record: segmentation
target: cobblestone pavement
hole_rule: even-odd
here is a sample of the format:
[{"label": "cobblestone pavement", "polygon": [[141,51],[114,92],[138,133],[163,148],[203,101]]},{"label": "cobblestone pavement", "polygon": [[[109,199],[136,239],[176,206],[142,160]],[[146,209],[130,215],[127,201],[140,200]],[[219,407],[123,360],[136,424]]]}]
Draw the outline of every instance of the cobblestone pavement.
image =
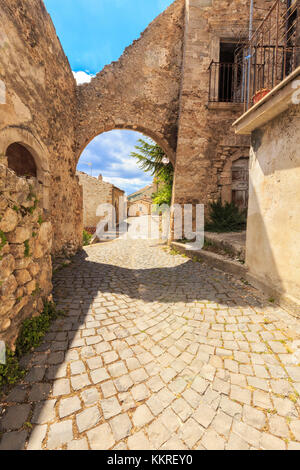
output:
[{"label": "cobblestone pavement", "polygon": [[68,313],[66,317],[56,321],[40,348],[24,360],[30,370],[23,383],[13,389],[2,405],[0,449],[249,449],[300,449],[300,367],[299,344],[299,321],[275,306],[255,296],[255,291],[224,274],[205,265],[168,252],[155,241],[116,241],[89,247],[75,258],[72,264],[55,275],[55,297],[60,307]]}]

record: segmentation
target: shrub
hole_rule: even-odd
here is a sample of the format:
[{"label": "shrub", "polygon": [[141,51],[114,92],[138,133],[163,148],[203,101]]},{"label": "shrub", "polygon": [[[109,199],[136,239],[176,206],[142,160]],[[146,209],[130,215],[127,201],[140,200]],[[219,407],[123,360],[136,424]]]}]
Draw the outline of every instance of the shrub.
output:
[{"label": "shrub", "polygon": [[0,364],[0,396],[2,391],[3,387],[13,385],[23,378],[27,371],[20,367],[19,360],[22,356],[40,345],[45,335],[50,330],[51,322],[59,317],[64,315],[64,312],[57,310],[55,304],[51,303],[45,303],[43,313],[38,317],[25,320],[21,328],[16,344],[16,351],[15,353],[8,348],[6,352],[6,365]]},{"label": "shrub", "polygon": [[211,203],[210,206],[209,221],[206,222],[205,226],[205,230],[211,232],[236,232],[241,231],[246,229],[247,215],[246,210],[242,211],[233,203],[226,203],[223,206],[220,200],[217,202]]},{"label": "shrub", "polygon": [[25,371],[21,369],[19,364],[18,359],[15,354],[15,353],[8,349],[6,352],[6,365],[0,364],[0,388],[7,385],[13,385],[21,379],[25,375]]},{"label": "shrub", "polygon": [[84,246],[88,246],[90,244],[92,237],[92,235],[85,230],[83,230],[83,244]]},{"label": "shrub", "polygon": [[49,330],[51,325],[51,322],[56,319],[60,316],[64,315],[62,311],[57,311],[55,304],[51,303],[45,303],[43,312],[40,316],[33,318],[25,320],[21,328],[16,344],[16,353],[18,357],[29,352],[40,345],[45,335]]},{"label": "shrub", "polygon": [[6,245],[7,241],[7,239],[4,233],[4,231],[3,233],[0,229],[0,250]]},{"label": "shrub", "polygon": [[30,251],[29,239],[28,241],[27,239],[24,243],[24,256],[25,258],[29,258],[31,256]]}]

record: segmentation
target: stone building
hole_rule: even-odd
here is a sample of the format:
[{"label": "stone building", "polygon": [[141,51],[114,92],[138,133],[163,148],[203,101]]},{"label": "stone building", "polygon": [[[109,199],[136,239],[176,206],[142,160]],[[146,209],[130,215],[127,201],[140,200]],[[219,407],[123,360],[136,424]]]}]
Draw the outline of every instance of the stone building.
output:
[{"label": "stone building", "polygon": [[142,197],[138,199],[135,199],[127,204],[128,216],[131,217],[138,217],[146,215],[151,215],[151,211],[152,203],[151,199],[144,197],[145,198]]},{"label": "stone building", "polygon": [[[212,93],[211,76],[227,78],[219,67],[216,74],[211,73],[219,63],[232,63],[239,44],[246,38],[249,25],[249,0],[177,0],[151,23],[138,40],[125,50],[120,60],[107,66],[88,84],[77,86],[67,60],[42,0],[11,0],[9,4],[0,0],[0,11],[2,27],[0,35],[0,79],[2,100],[0,115],[0,152],[5,155],[9,146],[19,144],[27,149],[35,163],[38,178],[43,186],[43,206],[53,226],[53,254],[75,251],[81,246],[83,221],[81,192],[76,173],[76,167],[82,151],[95,136],[113,129],[126,129],[137,130],[154,139],[164,150],[175,167],[175,177],[173,197],[175,203],[206,203],[220,197],[224,200],[246,200],[241,191],[247,192],[245,185],[248,177],[242,176],[241,187],[238,180],[232,187],[233,172],[232,163],[248,157],[249,137],[235,136],[230,124],[241,114],[241,105],[229,85],[230,93]],[[273,0],[260,0],[267,8]],[[28,171],[32,169],[27,153]]]},{"label": "stone building", "polygon": [[[246,160],[249,154],[250,140],[249,135],[235,134],[232,124],[243,112],[243,69],[241,65],[241,53],[249,35],[249,14],[250,0],[177,0],[151,23],[138,40],[126,49],[119,60],[107,66],[88,84],[77,86],[68,62],[42,0],[0,0],[0,159],[7,169],[1,172],[1,197],[9,198],[10,180],[14,178],[35,178],[40,188],[39,207],[41,217],[52,234],[52,255],[73,253],[82,246],[83,212],[82,192],[76,172],[77,163],[84,148],[97,135],[113,129],[125,129],[141,131],[162,147],[175,169],[173,202],[181,204],[206,204],[221,197],[225,201],[234,200],[242,206],[246,204],[248,187]],[[17,283],[10,282],[11,305],[1,317],[0,335],[14,336],[20,318],[36,313],[34,309],[17,311]],[[275,0],[254,0],[254,29]],[[11,234],[2,229],[5,238],[14,237],[18,229],[17,225]],[[39,261],[47,264],[49,246]],[[22,227],[27,226],[28,217],[17,219]],[[1,246],[3,261],[8,264],[8,255]],[[27,189],[18,184],[18,188],[26,194]],[[296,14],[299,9],[299,1],[295,0]],[[28,238],[28,244],[33,243],[33,236]],[[16,262],[18,255],[10,254]],[[52,270],[48,262],[48,274]]]},{"label": "stone building", "polygon": [[119,223],[121,212],[120,206],[123,202],[119,200],[125,197],[124,191],[107,182],[103,181],[102,174],[97,178],[90,176],[83,172],[76,172],[79,179],[79,183],[82,188],[83,198],[83,222],[84,228],[94,233],[98,224],[101,219],[101,216],[97,215],[97,210],[100,204],[108,204],[115,208],[116,223]]},{"label": "stone building", "polygon": [[154,182],[150,185],[147,185],[147,186],[127,196],[128,202],[131,202],[145,198],[149,200],[151,200],[153,194],[157,192],[159,188],[159,183]]},{"label": "stone building", "polygon": [[[235,128],[238,135],[251,135],[250,168],[250,190],[246,253],[246,262],[249,272],[248,278],[250,282],[263,290],[276,301],[287,307],[300,317],[300,216],[299,206],[300,198],[300,30],[297,18],[297,1],[289,1],[288,6],[288,13],[282,17],[288,19],[288,27],[277,20],[276,6],[281,6],[278,1],[274,5],[274,9],[267,20],[261,24],[252,41],[251,48],[259,55],[261,48],[268,57],[268,48],[274,50],[267,67],[261,68],[259,74],[249,78],[248,86],[259,94],[262,80],[268,93],[257,103],[249,108],[235,123]],[[275,58],[277,54],[280,59],[281,68]],[[269,35],[270,28],[273,33],[273,38]],[[278,37],[282,38],[278,45]]]}]

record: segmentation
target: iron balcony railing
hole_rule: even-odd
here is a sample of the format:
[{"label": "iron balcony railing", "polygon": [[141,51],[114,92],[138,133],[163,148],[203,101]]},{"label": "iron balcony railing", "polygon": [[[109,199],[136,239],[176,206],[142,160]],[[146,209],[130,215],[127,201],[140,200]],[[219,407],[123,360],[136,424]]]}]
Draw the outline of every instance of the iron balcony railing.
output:
[{"label": "iron balcony railing", "polygon": [[242,64],[234,63],[221,63],[212,61],[209,68],[209,102],[225,102],[242,103],[243,99],[242,88],[241,89],[243,69]]},{"label": "iron balcony railing", "polygon": [[243,101],[245,104],[245,110],[248,109],[289,75],[300,65],[300,39],[299,28],[300,0],[276,0],[265,18],[251,37],[249,44],[244,47],[243,58],[243,73],[245,84],[243,91]]},{"label": "iron balcony railing", "polygon": [[300,0],[276,0],[270,10],[249,41],[244,41],[244,45],[237,47],[234,63],[211,62],[209,69],[209,102],[221,102],[244,103],[245,112],[295,70],[300,64]]}]

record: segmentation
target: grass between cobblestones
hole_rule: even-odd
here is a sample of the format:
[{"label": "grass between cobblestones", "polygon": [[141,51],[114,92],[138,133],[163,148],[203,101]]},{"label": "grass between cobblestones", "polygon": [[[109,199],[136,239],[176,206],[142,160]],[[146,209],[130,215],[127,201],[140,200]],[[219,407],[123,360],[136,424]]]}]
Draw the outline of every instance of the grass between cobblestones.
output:
[{"label": "grass between cobblestones", "polygon": [[43,312],[37,317],[26,319],[23,323],[18,337],[16,343],[16,348],[15,352],[10,349],[7,349],[6,354],[6,365],[0,365],[0,396],[2,395],[7,387],[14,385],[24,377],[26,371],[20,367],[19,361],[21,357],[30,352],[31,352],[41,344],[44,337],[49,330],[53,321],[60,317],[65,315],[65,313],[56,309],[56,305],[53,303],[45,302]]}]

